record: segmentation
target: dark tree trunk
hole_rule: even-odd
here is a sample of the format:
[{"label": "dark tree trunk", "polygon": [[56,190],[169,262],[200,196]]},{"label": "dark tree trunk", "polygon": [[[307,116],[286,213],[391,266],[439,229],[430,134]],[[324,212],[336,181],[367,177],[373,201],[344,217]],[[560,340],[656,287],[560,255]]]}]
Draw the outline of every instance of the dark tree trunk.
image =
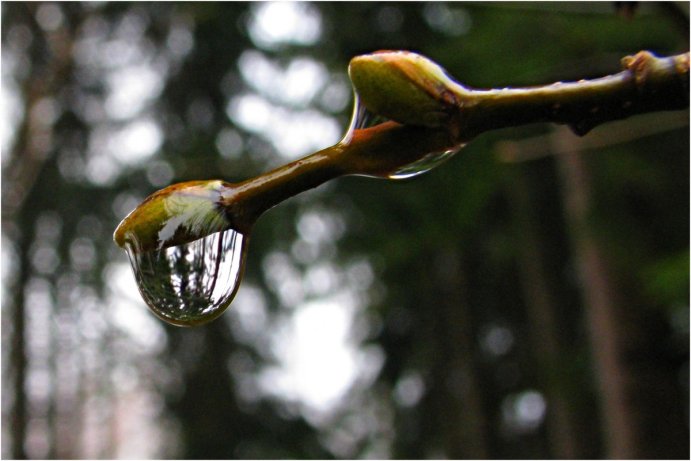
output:
[{"label": "dark tree trunk", "polygon": [[640,287],[630,280],[632,270],[615,268],[608,257],[603,236],[597,233],[593,225],[594,217],[593,186],[586,158],[579,146],[580,139],[564,128],[554,132],[553,142],[562,179],[564,207],[571,235],[573,253],[576,260],[590,337],[596,383],[599,389],[607,458],[687,458],[689,453],[689,434],[684,415],[678,404],[680,400],[675,382],[676,372],[664,345],[669,336],[660,313],[641,305]]},{"label": "dark tree trunk", "polygon": [[584,428],[580,427],[573,401],[575,396],[570,395],[569,389],[567,364],[563,362],[569,352],[564,343],[564,329],[559,321],[557,303],[546,272],[544,252],[541,247],[538,232],[539,226],[534,203],[531,199],[530,180],[519,165],[510,177],[508,193],[516,225],[519,270],[525,301],[533,355],[537,363],[538,377],[538,384],[545,394],[549,410],[546,420],[548,440],[552,456],[561,459],[569,459],[589,457],[587,448],[579,437]]}]

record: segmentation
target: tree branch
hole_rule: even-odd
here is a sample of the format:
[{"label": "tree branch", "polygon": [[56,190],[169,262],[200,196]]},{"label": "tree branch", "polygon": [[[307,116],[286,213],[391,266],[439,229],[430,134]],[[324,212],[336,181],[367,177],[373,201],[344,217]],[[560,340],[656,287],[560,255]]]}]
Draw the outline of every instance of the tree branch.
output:
[{"label": "tree branch", "polygon": [[[622,59],[623,72],[597,79],[565,83],[560,82],[540,87],[484,90],[470,89],[454,81],[435,63],[420,55],[403,51],[388,51],[354,57],[350,64],[349,74],[360,102],[371,112],[391,120],[365,129],[356,129],[337,144],[294,162],[238,184],[231,184],[220,181],[198,181],[170,186],[152,195],[124,219],[115,232],[114,239],[119,246],[131,245],[142,251],[184,243],[229,228],[248,234],[261,214],[287,198],[343,175],[361,175],[386,177],[406,166],[424,159],[432,153],[456,149],[483,132],[495,129],[538,122],[551,122],[568,125],[580,136],[602,123],[624,118],[640,113],[683,109],[689,106],[689,53],[661,59],[646,51]],[[167,237],[161,237],[163,228]]]},{"label": "tree branch", "polygon": [[625,118],[641,113],[682,109],[689,106],[689,53],[666,58],[659,58],[648,52],[644,51],[622,59],[623,72],[594,80],[581,80],[577,82],[565,83],[558,82],[548,86],[534,88],[479,91],[470,91],[473,107],[465,117],[465,122],[461,129],[465,136],[474,136],[488,130],[537,122],[551,122],[568,125],[577,134],[582,136],[596,126],[606,122]]},{"label": "tree branch", "polygon": [[622,59],[623,72],[596,79],[565,83],[559,82],[544,86],[482,90],[468,88],[454,81],[436,64],[414,53],[396,51],[374,53],[353,58],[349,70],[356,92],[370,111],[401,123],[440,127],[445,126],[458,140],[467,142],[485,131],[538,122],[551,122],[569,125],[576,134],[583,135],[599,124],[647,112],[684,109],[689,106],[689,52],[662,59],[645,50]]}]

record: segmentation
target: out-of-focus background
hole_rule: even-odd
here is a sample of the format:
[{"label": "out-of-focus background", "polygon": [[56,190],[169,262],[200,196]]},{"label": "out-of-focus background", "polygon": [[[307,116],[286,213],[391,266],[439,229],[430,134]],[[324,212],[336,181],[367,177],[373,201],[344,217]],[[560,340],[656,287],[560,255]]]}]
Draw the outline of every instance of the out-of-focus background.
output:
[{"label": "out-of-focus background", "polygon": [[664,55],[688,50],[688,3],[339,3],[7,3],[2,8],[2,458],[668,458],[689,457],[689,112],[649,114],[599,127],[581,139],[562,126],[532,125],[482,135],[442,167],[413,180],[396,182],[353,177],[340,179],[292,199],[264,215],[252,234],[245,280],[232,306],[219,320],[200,328],[182,329],[166,325],[149,313],[137,290],[125,253],[111,242],[115,225],[148,194],[175,181],[212,178],[239,181],[337,142],[346,130],[354,100],[346,71],[351,56],[380,49],[410,49],[432,57],[463,83],[475,87],[520,86],[595,77],[617,72],[620,57],[645,49]]}]

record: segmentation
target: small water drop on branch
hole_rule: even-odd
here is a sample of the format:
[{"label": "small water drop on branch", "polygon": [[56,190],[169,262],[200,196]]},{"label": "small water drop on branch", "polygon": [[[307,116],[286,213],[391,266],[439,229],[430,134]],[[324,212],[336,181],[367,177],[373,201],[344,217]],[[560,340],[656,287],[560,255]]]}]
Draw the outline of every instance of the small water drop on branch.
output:
[{"label": "small water drop on branch", "polygon": [[[464,147],[465,143],[458,144],[439,149],[430,149],[428,153],[424,151],[414,152],[406,152],[405,156],[415,158],[409,163],[404,164],[385,172],[373,174],[361,174],[361,176],[373,177],[397,180],[411,178],[430,171],[452,157]],[[348,129],[340,144],[349,144],[354,137],[367,130],[391,121],[385,117],[375,114],[366,108],[360,101],[356,92],[355,97],[353,115]],[[402,152],[409,149],[410,145],[400,145],[396,147]],[[391,152],[387,155],[396,156],[397,152]]]}]

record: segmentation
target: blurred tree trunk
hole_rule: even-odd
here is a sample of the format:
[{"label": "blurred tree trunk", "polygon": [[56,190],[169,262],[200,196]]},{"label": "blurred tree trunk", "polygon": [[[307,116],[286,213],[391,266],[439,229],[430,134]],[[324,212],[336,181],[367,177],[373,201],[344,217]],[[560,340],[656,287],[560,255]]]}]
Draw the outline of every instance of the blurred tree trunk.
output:
[{"label": "blurred tree trunk", "polygon": [[465,288],[467,283],[460,261],[460,251],[454,248],[448,248],[435,256],[431,282],[438,313],[435,328],[439,354],[436,361],[435,372],[435,382],[440,388],[437,393],[439,397],[437,411],[438,420],[434,426],[441,428],[445,455],[452,459],[487,459],[491,456],[487,431],[487,418],[484,410],[480,379],[476,364],[474,335],[472,318]]},{"label": "blurred tree trunk", "polygon": [[557,161],[562,182],[564,208],[572,240],[573,252],[575,256],[590,335],[592,353],[595,360],[595,374],[600,393],[607,454],[607,458],[639,458],[642,451],[634,429],[635,409],[629,391],[633,377],[622,361],[623,355],[624,326],[617,307],[618,294],[611,278],[610,269],[596,236],[590,224],[591,212],[591,183],[583,155],[578,148],[579,138],[566,129],[556,129],[553,139],[556,150],[560,151]]},{"label": "blurred tree trunk", "polygon": [[27,366],[25,324],[25,301],[24,290],[28,281],[29,273],[28,249],[29,245],[27,234],[19,238],[19,266],[18,270],[19,276],[14,286],[14,292],[11,314],[12,333],[10,359],[11,381],[11,388],[13,392],[13,404],[10,411],[12,449],[11,454],[12,459],[27,459],[24,443],[26,437],[27,415],[27,399],[25,388]]},{"label": "blurred tree trunk", "polygon": [[553,134],[553,149],[559,153],[557,160],[562,179],[564,208],[571,235],[573,250],[578,268],[594,363],[596,383],[599,387],[607,458],[688,458],[689,443],[688,428],[678,404],[674,382],[677,378],[664,344],[669,337],[660,314],[640,305],[640,293],[633,284],[626,290],[622,289],[626,274],[619,277],[607,256],[604,238],[597,234],[593,224],[593,187],[586,159],[578,145],[582,140],[563,127]]},{"label": "blurred tree trunk", "polygon": [[[17,137],[3,172],[2,216],[7,222],[16,221],[16,227],[10,230],[17,233],[19,261],[18,276],[14,289],[13,306],[11,313],[12,334],[10,359],[12,372],[12,386],[15,395],[10,419],[12,423],[12,457],[16,459],[26,459],[24,444],[28,419],[28,404],[25,388],[27,364],[26,335],[25,288],[31,275],[29,250],[32,242],[31,236],[36,207],[31,202],[37,179],[50,155],[50,142],[44,142],[52,137],[52,126],[46,126],[31,116],[41,100],[54,94],[63,86],[70,76],[73,64],[72,56],[73,30],[63,26],[50,33],[44,33],[34,20],[38,4],[25,4],[18,10],[30,27],[34,41],[41,44],[31,49],[37,53],[47,51],[51,57],[45,64],[32,69],[31,76],[22,82],[21,90],[24,108],[24,117],[17,130]],[[55,452],[52,442],[49,448],[49,453]],[[41,60],[32,57],[32,62]]]},{"label": "blurred tree trunk", "polygon": [[[59,377],[58,364],[59,345],[57,327],[52,317],[49,321],[50,347],[48,353],[47,365],[51,382],[51,389],[49,397],[46,419],[47,419],[48,430],[46,435],[48,439],[48,448],[46,457],[49,459],[58,459],[58,446],[59,440],[57,431],[58,423],[58,416],[57,411],[59,395],[58,375]],[[53,299],[53,309],[56,309],[55,299]]]},{"label": "blurred tree trunk", "polygon": [[[641,290],[636,267],[615,267],[616,258],[609,256],[604,235],[596,232],[595,219],[602,211],[598,210],[592,196],[595,189],[583,151],[627,142],[678,126],[674,116],[668,117],[661,114],[653,119],[639,119],[610,125],[609,131],[578,138],[566,129],[557,131],[548,137],[541,136],[518,142],[502,142],[498,148],[500,156],[509,161],[519,161],[555,153],[560,168],[564,209],[570,230],[572,252],[576,260],[587,326],[590,331],[596,385],[599,390],[602,425],[608,457],[688,458],[689,449],[688,423],[686,414],[677,402],[684,400],[678,385],[678,371],[689,357],[675,357],[678,353],[671,343],[671,334],[664,310],[652,308],[644,303],[648,300]],[[536,265],[528,259],[531,245],[528,237],[522,244],[523,260],[522,273],[525,283],[536,284],[528,281]],[[577,430],[579,443],[585,449],[584,430],[592,429],[583,425],[588,412],[575,408],[580,426]],[[512,178],[510,195],[515,203],[525,199],[520,178]],[[534,295],[544,289],[531,286],[527,298],[539,303],[544,302],[544,294]],[[527,208],[519,213],[518,219],[527,220]],[[534,324],[539,336],[543,328]],[[580,401],[580,397],[571,396],[571,401]],[[592,458],[591,451],[580,454]],[[545,317],[540,313],[540,322],[545,323]],[[605,219],[613,222],[613,215]]]},{"label": "blurred tree trunk", "polygon": [[525,300],[533,354],[537,362],[538,384],[545,395],[549,408],[546,420],[547,431],[552,455],[559,459],[569,459],[589,457],[583,443],[579,443],[579,435],[584,428],[578,426],[578,419],[572,403],[574,397],[568,393],[570,376],[563,376],[568,365],[563,362],[564,358],[568,353],[564,344],[563,329],[560,325],[556,300],[548,280],[544,263],[545,258],[539,242],[541,241],[538,232],[539,225],[534,206],[531,202],[530,180],[518,164],[508,182],[509,190],[507,194],[510,200],[519,240],[516,245],[519,250],[518,261]]}]

